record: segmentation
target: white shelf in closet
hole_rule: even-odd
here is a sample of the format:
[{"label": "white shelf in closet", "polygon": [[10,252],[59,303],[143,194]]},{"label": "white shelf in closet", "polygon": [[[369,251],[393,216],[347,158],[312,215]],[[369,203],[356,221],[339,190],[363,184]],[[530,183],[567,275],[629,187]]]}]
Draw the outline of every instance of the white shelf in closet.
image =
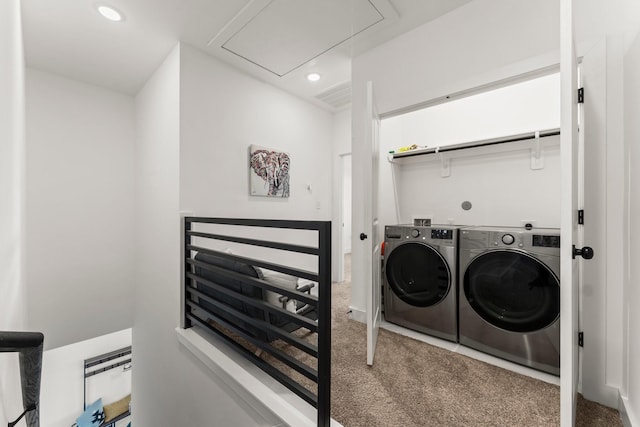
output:
[{"label": "white shelf in closet", "polygon": [[540,169],[544,167],[543,154],[545,147],[559,146],[559,138],[549,138],[560,135],[560,128],[545,130],[525,133],[495,138],[480,140],[448,145],[441,147],[437,146],[421,148],[397,153],[389,153],[387,158],[390,163],[397,164],[406,164],[427,161],[440,161],[442,165],[442,177],[450,176],[450,159],[524,150],[531,150],[531,169]]}]

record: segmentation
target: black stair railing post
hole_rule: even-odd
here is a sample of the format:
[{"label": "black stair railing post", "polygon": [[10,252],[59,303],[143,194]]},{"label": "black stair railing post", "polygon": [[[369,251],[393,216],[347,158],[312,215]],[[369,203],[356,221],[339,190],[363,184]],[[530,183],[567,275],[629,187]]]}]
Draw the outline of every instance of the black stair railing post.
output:
[{"label": "black stair railing post", "polygon": [[323,427],[329,427],[330,423],[331,359],[331,222],[321,222],[319,225],[319,269],[318,324],[319,331],[318,336],[318,388],[317,425]]},{"label": "black stair railing post", "polygon": [[191,219],[188,217],[183,217],[183,247],[184,255],[182,260],[183,268],[183,280],[181,292],[182,298],[181,325],[183,329],[189,328],[193,325],[187,315],[190,311],[187,301],[192,297],[188,291],[188,285],[192,280],[187,276],[191,268],[187,261],[191,258],[191,251],[189,247],[191,244],[191,237],[190,233],[192,229]]},{"label": "black stair railing post", "polygon": [[0,352],[18,352],[20,369],[23,406],[25,411],[14,421],[7,425],[10,427],[14,426],[24,415],[28,427],[39,427],[39,402],[41,383],[42,360],[43,350],[44,334],[37,332],[12,332],[0,331]]}]

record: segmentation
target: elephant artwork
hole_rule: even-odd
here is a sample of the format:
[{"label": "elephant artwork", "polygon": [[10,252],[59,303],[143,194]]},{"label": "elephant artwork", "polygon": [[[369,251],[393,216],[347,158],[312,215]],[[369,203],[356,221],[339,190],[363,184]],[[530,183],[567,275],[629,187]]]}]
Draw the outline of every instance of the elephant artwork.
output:
[{"label": "elephant artwork", "polygon": [[289,197],[289,177],[290,159],[288,154],[283,152],[273,150],[255,145],[250,145],[250,194],[260,196],[283,197]]}]

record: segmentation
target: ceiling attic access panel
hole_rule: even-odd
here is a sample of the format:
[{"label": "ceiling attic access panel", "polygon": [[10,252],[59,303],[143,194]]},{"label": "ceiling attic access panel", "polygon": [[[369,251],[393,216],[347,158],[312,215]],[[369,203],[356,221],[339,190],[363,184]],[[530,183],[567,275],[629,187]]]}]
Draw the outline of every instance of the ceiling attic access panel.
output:
[{"label": "ceiling attic access panel", "polygon": [[386,19],[370,0],[325,0],[317,2],[294,0],[276,0],[270,2],[237,31],[223,44],[222,48],[281,77],[346,41],[361,32]]}]

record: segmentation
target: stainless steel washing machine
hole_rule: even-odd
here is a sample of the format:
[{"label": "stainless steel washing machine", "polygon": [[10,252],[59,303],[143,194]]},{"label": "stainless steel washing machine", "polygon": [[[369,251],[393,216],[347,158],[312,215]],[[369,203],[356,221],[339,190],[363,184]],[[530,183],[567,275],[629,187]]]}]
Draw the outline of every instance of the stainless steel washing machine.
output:
[{"label": "stainless steel washing machine", "polygon": [[459,295],[459,338],[461,344],[523,365],[556,375],[560,373],[560,235],[559,229],[536,229],[489,227],[473,227],[460,230],[459,255],[460,276]]},{"label": "stainless steel washing machine", "polygon": [[456,311],[457,301],[456,282],[457,268],[456,264],[458,232],[458,227],[433,225],[429,226],[395,225],[385,227],[385,236],[383,274],[385,320],[413,330],[457,342],[457,316]]}]

